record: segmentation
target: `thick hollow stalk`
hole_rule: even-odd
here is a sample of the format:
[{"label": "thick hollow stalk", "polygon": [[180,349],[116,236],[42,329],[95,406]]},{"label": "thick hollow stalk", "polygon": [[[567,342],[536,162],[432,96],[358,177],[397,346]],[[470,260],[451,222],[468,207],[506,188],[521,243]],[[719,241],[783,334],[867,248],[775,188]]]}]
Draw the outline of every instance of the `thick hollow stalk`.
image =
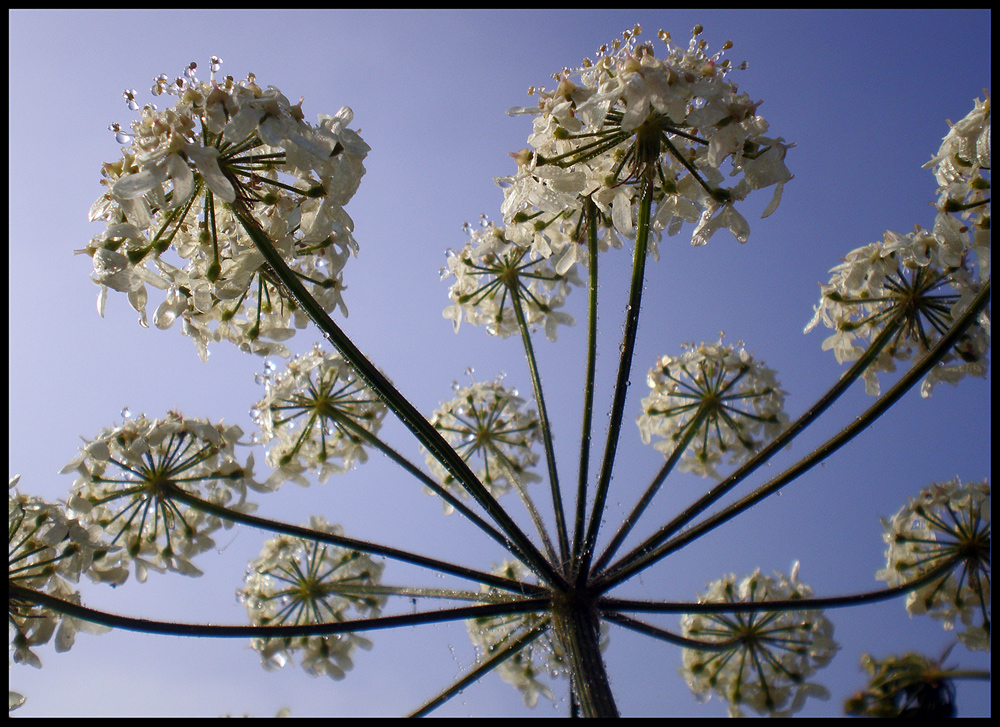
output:
[{"label": "thick hollow stalk", "polygon": [[568,597],[554,600],[552,605],[554,633],[565,654],[571,670],[572,688],[584,718],[606,718],[619,716],[600,649],[600,617],[592,599]]}]

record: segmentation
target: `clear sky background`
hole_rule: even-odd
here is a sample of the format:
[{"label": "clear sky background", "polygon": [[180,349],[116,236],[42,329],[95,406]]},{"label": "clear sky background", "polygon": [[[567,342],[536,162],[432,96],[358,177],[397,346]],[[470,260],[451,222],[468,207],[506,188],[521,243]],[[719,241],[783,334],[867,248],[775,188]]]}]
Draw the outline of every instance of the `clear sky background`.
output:
[{"label": "clear sky background", "polygon": [[[779,374],[792,418],[808,408],[842,372],[831,353],[819,350],[825,331],[802,335],[829,269],[856,246],[933,222],[934,177],[921,167],[938,148],[941,138],[991,85],[991,14],[986,11],[862,12],[639,11],[635,12],[125,12],[12,11],[9,15],[9,326],[9,472],[22,474],[21,492],[64,498],[73,477],[55,474],[73,458],[80,440],[122,419],[123,407],[158,418],[169,409],[253,428],[248,412],[263,392],[252,380],[264,362],[221,342],[205,365],[178,330],[141,329],[124,295],[110,292],[104,320],[97,316],[90,258],[71,254],[104,228],[86,218],[100,191],[100,165],[121,155],[108,124],[133,120],[120,92],[135,87],[141,104],[158,73],[176,77],[192,59],[206,70],[210,54],[223,58],[222,72],[276,86],[293,102],[303,95],[307,120],[349,104],[370,152],[360,190],[349,206],[361,251],[345,268],[347,317],[342,327],[419,409],[429,415],[473,366],[478,381],[506,372],[508,385],[531,391],[520,343],[465,325],[457,336],[440,313],[449,301],[438,273],[446,249],[464,245],[463,221],[498,217],[502,195],[492,178],[516,171],[507,153],[526,146],[530,119],[505,115],[505,109],[530,103],[525,93],[639,22],[647,39],[664,27],[682,44],[697,22],[713,50],[732,39],[731,60],[750,64],[732,77],[760,106],[773,134],[798,143],[786,160],[795,175],[776,214],[760,221],[769,191],[741,207],[753,230],[744,246],[723,230],[701,249],[689,246],[690,226],[661,244],[661,260],[649,265],[632,385],[607,521],[616,524],[659,469],[663,455],[641,444],[634,423],[649,366],[687,341],[741,340]],[[844,595],[878,588],[873,572],[885,565],[880,516],[890,516],[928,483],[954,478],[981,479],[990,475],[990,381],[976,379],[939,387],[928,401],[914,391],[859,439],[782,492],[614,592],[626,597],[682,601],[727,573],[789,571],[794,560],[818,595]],[[271,715],[284,706],[295,715],[394,715],[411,711],[463,674],[475,657],[462,623],[377,633],[344,682],[310,678],[298,667],[267,674],[246,642],[127,634],[81,635],[68,654],[41,647],[42,670],[15,665],[10,686],[29,697],[20,715]],[[353,472],[305,490],[290,484],[259,502],[261,514],[299,524],[318,513],[357,536],[488,569],[504,552],[437,503],[382,456]],[[155,574],[117,589],[82,582],[83,603],[120,613],[167,620],[243,624],[247,616],[233,595],[267,534],[236,527],[217,536],[220,553],[201,556],[202,578]],[[840,715],[844,698],[864,684],[859,654],[939,653],[952,641],[936,621],[908,618],[902,601],[828,612],[843,650],[816,678],[834,694],[828,702],[810,700],[802,715]],[[724,703],[697,704],[680,676],[679,649],[614,628],[605,658],[623,715],[722,715]],[[579,288],[566,305],[580,323],[551,344],[538,335],[538,352],[563,480],[574,483],[584,367],[586,294]],[[601,355],[595,423],[604,422],[617,360],[631,257],[628,247],[601,256]],[[858,383],[818,425],[736,494],[740,496],[838,431],[872,402]],[[515,690],[491,674],[439,710],[442,715],[529,714]],[[630,543],[702,494],[711,482],[684,474],[670,479]],[[960,715],[989,714],[989,687],[958,684]],[[384,582],[442,585],[436,576],[389,564]],[[411,436],[395,423],[383,429],[388,439],[417,461],[424,460]],[[984,669],[990,658],[957,647],[948,662]],[[541,702],[534,715],[566,714],[565,682],[557,682],[558,704]],[[317,336],[306,330],[290,342],[294,352],[307,351]],[[411,610],[409,601],[389,606],[389,613]],[[257,450],[258,474],[266,476],[263,452]],[[161,300],[151,290],[150,315]]]}]

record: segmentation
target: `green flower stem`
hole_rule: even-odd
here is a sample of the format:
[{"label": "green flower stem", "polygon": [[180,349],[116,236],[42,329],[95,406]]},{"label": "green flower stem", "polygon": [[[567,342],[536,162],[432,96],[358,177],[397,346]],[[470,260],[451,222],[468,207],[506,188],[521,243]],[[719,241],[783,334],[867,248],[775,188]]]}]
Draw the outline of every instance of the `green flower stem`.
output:
[{"label": "green flower stem", "polygon": [[879,590],[845,596],[741,602],[710,602],[698,603],[654,602],[602,597],[597,602],[603,617],[611,612],[670,613],[700,613],[704,614],[723,613],[776,612],[850,607],[893,599],[924,586],[946,575],[963,560],[959,555],[948,559],[933,569],[908,583]]},{"label": "green flower stem", "polygon": [[649,170],[645,175],[641,185],[633,272],[618,373],[616,382],[606,445],[593,506],[585,539],[578,563],[576,577],[579,585],[587,581],[610,483],[632,365],[632,361],[638,325],[646,261],[653,187]]},{"label": "green flower stem", "polygon": [[242,523],[256,528],[318,542],[323,542],[358,551],[382,556],[409,563],[517,593],[539,595],[545,592],[542,588],[501,577],[462,566],[386,546],[284,523],[239,512],[208,502],[188,493],[174,485],[164,482],[163,487],[169,491],[170,498],[181,501],[199,510],[212,514],[229,521]]},{"label": "green flower stem", "polygon": [[506,457],[494,444],[490,443],[487,448],[493,455],[520,497],[542,540],[543,547],[550,562],[558,562],[556,554],[546,530],[541,516],[528,492]]},{"label": "green flower stem", "polygon": [[588,329],[586,380],[585,384],[578,487],[573,549],[573,559],[578,559],[583,543],[583,532],[586,522],[587,485],[591,444],[592,420],[596,367],[597,330],[598,274],[598,262],[596,206],[591,198],[587,197],[585,213],[587,221],[589,276]]},{"label": "green flower stem", "polygon": [[516,600],[517,596],[500,594],[490,591],[473,591],[454,589],[445,589],[415,586],[402,586],[379,584],[355,584],[343,582],[325,584],[330,592],[340,595],[355,597],[380,596],[403,596],[413,598],[431,598],[467,601],[483,603],[508,603]]},{"label": "green flower stem", "polygon": [[434,698],[409,715],[409,717],[420,717],[425,716],[465,689],[469,685],[475,682],[542,635],[548,628],[550,620],[546,617],[523,635],[508,644],[494,650],[491,656]]},{"label": "green flower stem", "polygon": [[678,635],[661,628],[651,625],[617,612],[610,611],[602,613],[603,618],[618,625],[669,643],[686,648],[691,648],[706,651],[726,651],[741,643],[742,639],[737,638],[716,642],[705,642]]},{"label": "green flower stem", "polygon": [[595,564],[593,570],[598,573],[613,556],[629,533],[678,461],[701,426],[707,415],[703,407],[699,407],[695,416],[686,426],[683,434],[660,471],[633,510],[625,520],[614,538],[605,551]]},{"label": "green flower stem", "polygon": [[564,511],[555,460],[551,429],[543,394],[541,381],[530,335],[523,309],[520,292],[516,284],[508,286],[525,350],[535,397],[539,412],[539,418],[546,458],[555,515],[560,558],[563,563],[567,562],[569,554],[569,544]]},{"label": "green flower stem", "polygon": [[425,473],[377,436],[347,416],[335,411],[330,411],[329,416],[387,456],[443,499],[456,510],[468,518],[478,527],[497,542],[516,554],[520,552],[516,545],[506,537],[487,523],[434,479]]},{"label": "green flower stem", "polygon": [[540,612],[549,609],[549,600],[545,598],[527,599],[508,603],[467,606],[420,613],[323,623],[276,626],[234,625],[216,625],[167,622],[123,616],[90,608],[12,583],[9,583],[9,598],[40,605],[71,617],[119,629],[154,634],[219,638],[271,638],[332,635],[353,632],[360,632],[489,617],[500,615]]},{"label": "green flower stem", "polygon": [[544,557],[482,484],[468,466],[442,436],[363,354],[343,332],[308,292],[275,249],[267,235],[238,200],[231,208],[269,266],[291,297],[297,302],[339,353],[348,361],[363,380],[386,404],[393,413],[455,478],[511,539],[521,552],[515,554],[545,581],[553,585],[565,583],[564,579]]},{"label": "green flower stem", "polygon": [[982,670],[952,670],[940,672],[945,679],[965,679],[972,680],[991,681],[991,672]]},{"label": "green flower stem", "polygon": [[[692,539],[740,513],[779,489],[830,455],[874,422],[936,365],[973,323],[990,301],[990,282],[986,281],[982,289],[946,334],[885,394],[849,426],[780,475],[751,494],[673,540],[661,546],[678,528],[668,525],[613,567],[595,579],[595,586],[604,591],[645,568]],[[834,393],[833,400],[842,392],[838,390],[845,379],[857,378],[862,371],[851,377],[855,365],[820,402],[735,473],[675,520],[675,523],[749,467],[747,474],[761,464],[757,460],[770,455],[812,420],[802,422],[816,410],[820,412],[828,406],[826,399]],[[888,325],[859,360],[859,364],[869,358],[868,354],[891,336],[896,326]],[[682,522],[682,527],[712,502],[706,502]]]}]

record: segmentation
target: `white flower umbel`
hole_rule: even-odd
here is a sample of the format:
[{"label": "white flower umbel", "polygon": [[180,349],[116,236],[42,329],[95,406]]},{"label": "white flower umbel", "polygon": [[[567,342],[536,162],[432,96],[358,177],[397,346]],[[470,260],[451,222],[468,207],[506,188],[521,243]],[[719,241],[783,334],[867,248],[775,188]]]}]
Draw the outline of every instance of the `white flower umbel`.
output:
[{"label": "white flower umbel", "polygon": [[[566,677],[568,673],[564,655],[550,628],[540,637],[518,651],[495,668],[502,680],[512,685],[521,692],[525,705],[529,707],[536,706],[539,696],[543,696],[554,702],[555,698],[546,676]],[[471,640],[484,660],[511,643],[531,629],[541,626],[544,616],[537,614],[517,614],[512,615],[484,617],[468,620],[467,625]],[[517,562],[508,561],[492,571],[496,575],[523,582],[531,582],[533,578],[529,570]],[[483,589],[500,596],[502,592],[484,587]]]},{"label": "white flower umbel", "polygon": [[766,440],[779,432],[788,420],[783,410],[784,392],[780,387],[774,372],[742,348],[720,343],[686,344],[686,351],[679,357],[663,356],[649,372],[647,381],[652,391],[642,402],[643,413],[636,420],[642,439],[647,445],[654,435],[663,439],[654,445],[669,457],[682,440],[688,441],[679,469],[717,478],[716,468],[727,456],[732,464],[740,463]]},{"label": "white flower umbel", "polygon": [[[683,667],[680,672],[698,697],[707,699],[713,692],[728,702],[732,716],[742,716],[742,707],[748,707],[759,714],[786,716],[800,710],[808,696],[827,699],[830,695],[823,686],[806,682],[818,669],[826,665],[836,653],[838,646],[832,639],[833,625],[819,610],[799,610],[772,612],[762,610],[753,612],[685,615],[681,621],[683,636],[712,644],[726,644],[725,648],[714,650],[683,649]],[[812,595],[812,589],[798,581],[799,563],[794,563],[790,577],[776,572],[773,577],[761,575],[759,570],[738,581],[733,574],[709,584],[707,592],[699,596],[699,603],[727,602],[732,603],[773,601],[806,598]]]},{"label": "white flower umbel", "polygon": [[[275,626],[329,623],[377,616],[385,600],[384,596],[361,593],[365,586],[378,585],[384,565],[365,554],[324,543],[281,535],[266,542],[260,556],[249,565],[245,587],[237,592],[254,624]],[[371,648],[371,641],[352,633],[324,636],[306,636],[254,639],[251,646],[260,653],[263,667],[269,670],[283,668],[299,652],[303,669],[312,676],[324,675],[340,680],[353,665],[351,655],[356,647]],[[311,517],[308,525],[311,529],[336,535],[342,534],[342,530],[319,517]]]},{"label": "white flower umbel", "polygon": [[[339,307],[347,314],[339,292],[344,288],[341,272],[348,257],[357,251],[351,219],[343,208],[359,186],[368,145],[348,127],[354,113],[345,106],[333,117],[321,115],[315,126],[305,121],[300,103],[293,106],[274,86],[262,90],[251,73],[245,81],[214,77],[220,61],[213,57],[211,81],[198,81],[192,63],[183,77],[171,82],[161,75],[152,93],[176,97],[172,107],[162,110],[147,104],[127,134],[115,125],[119,139],[129,143],[119,161],[103,165],[105,192],[93,206],[89,218],[106,222],[106,229],[82,251],[94,259],[93,279],[101,288],[97,306],[102,315],[108,288],[126,293],[146,326],[147,284],[169,291],[153,318],[157,327],[168,328],[180,318],[183,332],[193,338],[204,360],[209,342],[226,338],[248,352],[288,356],[284,341],[308,320],[289,297],[249,236],[238,215],[249,215],[326,311]],[[125,93],[130,109],[138,109],[134,90]]]},{"label": "white flower umbel", "polygon": [[318,473],[321,482],[325,482],[330,474],[344,472],[356,462],[366,462],[365,440],[357,427],[373,435],[378,432],[387,409],[374,393],[363,384],[348,364],[337,354],[324,352],[318,344],[309,353],[291,359],[285,371],[268,379],[265,397],[251,410],[262,431],[261,440],[268,446],[267,461],[275,470],[267,482],[275,487],[288,479],[304,486],[309,484],[303,473],[310,471]]},{"label": "white flower umbel", "polygon": [[[909,361],[916,354],[926,352],[947,330],[956,314],[960,313],[980,289],[966,261],[964,244],[943,230],[931,231],[919,229],[905,236],[888,231],[882,240],[851,251],[841,264],[833,268],[830,283],[821,287],[822,295],[813,317],[805,329],[806,334],[820,323],[836,331],[822,343],[824,351],[832,349],[839,363],[858,359],[870,342],[893,320],[897,327],[890,341],[864,373],[867,393],[878,396],[880,390],[876,371],[893,372],[897,361]],[[930,373],[922,386],[922,396],[929,396],[936,381],[955,383],[966,375],[986,376],[990,335],[983,325],[973,325]]]},{"label": "white flower umbel", "polygon": [[[696,223],[691,243],[704,245],[717,229],[728,228],[741,243],[749,236],[749,225],[733,205],[756,189],[775,186],[774,195],[763,216],[769,215],[779,204],[783,185],[793,177],[783,162],[788,145],[782,139],[765,136],[769,124],[755,112],[761,102],[754,101],[727,77],[733,66],[718,53],[709,55],[698,24],[686,49],[673,44],[667,32],[658,33],[664,47],[654,49],[654,42],[638,43],[639,26],[623,34],[623,40],[599,48],[596,63],[586,59],[581,67],[555,74],[556,89],[528,89],[539,98],[536,106],[508,111],[535,115],[533,132],[528,140],[532,148],[513,155],[520,165],[517,175],[499,180],[505,188],[504,221],[548,224],[553,214],[572,214],[589,197],[612,219],[615,230],[624,237],[634,236],[636,214],[634,184],[647,177],[653,179],[655,205],[653,229],[676,235],[684,221]],[[736,182],[723,188],[726,171]],[[723,52],[733,46],[726,41]]]},{"label": "white flower umbel", "polygon": [[[469,386],[456,388],[456,396],[436,410],[430,420],[432,424],[474,470],[477,476],[493,496],[499,496],[513,488],[520,489],[524,484],[541,479],[529,470],[537,462],[538,456],[530,449],[540,436],[537,412],[525,408],[525,401],[517,395],[517,391],[505,388],[499,379],[492,382],[473,383]],[[456,494],[467,496],[466,492],[435,457],[427,453],[427,464],[443,485]],[[446,503],[445,508],[449,513],[451,509]]]},{"label": "white flower umbel", "polygon": [[932,168],[939,187],[939,210],[944,213],[960,213],[963,218],[974,220],[974,225],[989,231],[991,158],[991,101],[988,96],[985,101],[975,99],[973,110],[957,123],[950,124],[951,128],[938,151],[924,167]]},{"label": "white flower umbel", "polygon": [[905,606],[911,615],[926,613],[942,621],[944,628],[950,630],[960,623],[961,631],[957,636],[969,649],[990,650],[991,561],[991,499],[990,486],[987,481],[964,483],[957,478],[948,482],[931,484],[890,519],[884,519],[887,566],[875,576],[893,586],[904,585],[951,560],[955,563],[948,573],[910,593]]},{"label": "white flower umbel", "polygon": [[101,527],[103,543],[120,548],[114,554],[123,566],[133,562],[137,578],[144,582],[149,568],[162,572],[168,570],[195,576],[202,572],[191,563],[193,557],[214,547],[211,534],[221,527],[231,527],[231,522],[197,509],[177,498],[181,491],[217,506],[250,513],[256,507],[246,501],[246,488],[261,489],[253,479],[253,455],[242,466],[236,459],[234,447],[243,432],[237,425],[211,424],[207,420],[186,418],[172,411],[163,419],[151,420],[142,415],[101,431],[93,441],[87,441],[79,456],[63,468],[62,473],[78,473],[68,504],[84,524]]},{"label": "white flower umbel", "polygon": [[442,278],[455,277],[448,295],[453,304],[444,310],[444,317],[453,320],[457,332],[463,316],[472,325],[484,325],[490,334],[506,337],[520,332],[513,297],[517,295],[528,326],[543,326],[548,340],[556,340],[558,324],[573,325],[575,320],[568,314],[558,310],[563,304],[572,284],[582,284],[571,269],[567,274],[559,274],[547,260],[526,248],[513,244],[505,238],[503,230],[484,218],[478,228],[466,225],[469,240],[460,252],[449,251],[446,269],[442,269]]},{"label": "white flower umbel", "polygon": [[[104,562],[108,549],[100,544],[85,527],[67,515],[62,505],[49,503],[40,498],[13,492],[9,494],[9,583],[47,593],[58,598],[80,604],[80,594],[67,581],[77,582],[81,574],[93,568],[106,574],[111,569]],[[55,633],[55,647],[58,652],[68,651],[74,643],[76,632],[105,633],[108,628],[56,612],[51,609],[10,597],[9,602],[9,631],[14,662],[40,667],[42,663],[30,647],[46,644]]]}]

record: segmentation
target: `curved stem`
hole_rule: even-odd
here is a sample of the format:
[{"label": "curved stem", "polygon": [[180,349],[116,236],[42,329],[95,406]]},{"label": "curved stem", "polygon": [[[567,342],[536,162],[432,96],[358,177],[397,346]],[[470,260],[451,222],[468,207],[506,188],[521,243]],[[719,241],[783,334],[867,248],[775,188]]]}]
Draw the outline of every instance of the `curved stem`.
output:
[{"label": "curved stem", "polygon": [[455,478],[519,548],[525,564],[545,581],[554,585],[563,584],[564,580],[490,494],[464,461],[440,434],[366,357],[341,330],[304,287],[276,250],[267,235],[238,200],[232,207],[232,211],[287,292],[302,308],[324,335],[365,382],[386,404],[393,413]]},{"label": "curved stem", "polygon": [[194,508],[212,514],[229,521],[241,523],[267,531],[280,533],[382,556],[409,563],[517,593],[537,595],[545,591],[537,586],[525,584],[462,566],[420,555],[399,549],[271,520],[232,510],[201,499],[169,483],[165,483],[171,498],[182,501]]},{"label": "curved stem", "polygon": [[123,616],[90,608],[21,586],[9,583],[9,597],[44,606],[65,615],[114,628],[145,633],[218,638],[266,638],[318,636],[368,631],[520,613],[529,613],[547,610],[550,602],[547,598],[526,599],[509,603],[468,606],[421,613],[324,623],[277,626],[233,625],[216,625],[167,622]]},{"label": "curved stem", "polygon": [[643,178],[640,194],[637,234],[630,294],[626,312],[626,319],[620,360],[608,430],[608,436],[593,506],[584,543],[577,566],[576,579],[581,584],[587,580],[610,484],[631,370],[640,310],[646,260],[653,186],[649,171]]},{"label": "curved stem", "polygon": [[567,562],[569,554],[569,545],[564,511],[559,484],[552,439],[551,424],[549,420],[542,389],[542,385],[530,335],[523,309],[520,292],[517,283],[508,286],[524,347],[535,397],[539,410],[539,418],[555,515],[560,557],[563,563]]},{"label": "curved stem", "polygon": [[591,197],[587,197],[585,214],[587,221],[589,278],[587,363],[585,384],[576,514],[575,521],[573,551],[574,560],[579,557],[583,542],[583,532],[586,522],[587,485],[591,444],[592,420],[596,370],[598,281],[598,263],[596,206]]},{"label": "curved stem", "polygon": [[[990,301],[990,284],[988,280],[970,305],[945,336],[885,394],[860,417],[830,440],[767,484],[695,528],[661,547],[656,547],[680,527],[673,527],[679,518],[669,525],[595,580],[595,586],[603,591],[642,570],[695,537],[731,518],[779,489],[833,453],[877,419],[934,367],[973,323]],[[784,435],[779,437],[733,475],[730,480],[767,452],[777,450],[774,446]],[[876,340],[872,347],[889,332],[888,327]],[[687,510],[685,514],[706,500],[707,496]],[[792,426],[799,426],[812,409]],[[692,517],[710,504],[706,503]],[[728,479],[718,487],[728,484]]]},{"label": "curved stem", "polygon": [[950,558],[931,570],[908,583],[879,590],[845,596],[742,602],[719,602],[687,603],[653,602],[603,597],[598,600],[598,606],[603,613],[610,611],[621,611],[651,613],[678,613],[687,614],[770,612],[849,607],[892,599],[915,590],[944,576],[962,560],[960,556]]}]

